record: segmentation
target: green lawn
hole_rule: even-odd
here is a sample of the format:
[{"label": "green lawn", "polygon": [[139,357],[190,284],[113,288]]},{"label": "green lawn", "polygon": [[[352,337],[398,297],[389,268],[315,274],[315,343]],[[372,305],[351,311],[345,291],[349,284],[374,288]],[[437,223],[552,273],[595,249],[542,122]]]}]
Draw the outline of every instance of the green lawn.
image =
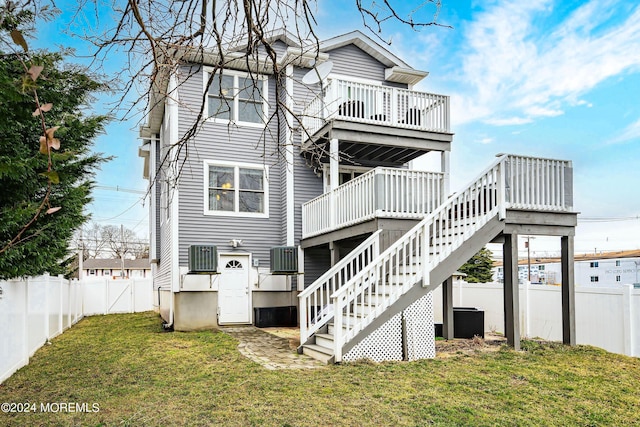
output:
[{"label": "green lawn", "polygon": [[29,364],[0,385],[0,402],[31,402],[40,410],[40,404],[67,402],[100,406],[97,413],[26,413],[0,414],[0,425],[88,425],[92,426],[189,425],[359,426],[364,425],[605,425],[626,426],[640,423],[640,359],[616,355],[590,347],[569,348],[559,345],[544,346],[531,342],[523,342],[524,351],[518,353],[506,348],[499,351],[406,363],[355,363],[310,370],[267,370],[238,354],[235,340],[220,332],[183,333],[162,331],[159,317],[153,313],[88,317],[38,351]]}]

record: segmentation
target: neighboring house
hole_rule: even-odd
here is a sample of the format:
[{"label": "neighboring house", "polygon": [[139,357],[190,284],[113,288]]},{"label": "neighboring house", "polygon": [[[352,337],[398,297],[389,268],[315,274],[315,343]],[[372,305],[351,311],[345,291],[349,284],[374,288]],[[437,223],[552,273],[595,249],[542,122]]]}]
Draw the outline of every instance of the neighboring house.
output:
[{"label": "neighboring house", "polygon": [[[233,50],[224,52],[227,69],[214,77],[209,93],[203,93],[212,69],[221,57],[216,50],[194,55],[206,65],[185,62],[174,70],[160,70],[154,86],[147,124],[140,131],[145,144],[139,149],[150,184],[151,254],[154,283],[160,297],[160,312],[168,327],[186,330],[255,323],[265,309],[294,314],[297,308],[304,352],[324,360],[337,361],[366,357],[376,360],[428,357],[434,356],[431,291],[442,283],[451,290],[451,274],[488,242],[498,238],[509,248],[525,226],[528,234],[560,235],[564,246],[572,245],[576,214],[572,210],[572,162],[501,155],[478,179],[449,199],[450,152],[453,139],[449,114],[449,97],[414,90],[429,73],[415,69],[364,34],[356,31],[315,44],[301,45],[285,31],[269,38],[282,73],[280,99],[302,122],[283,112],[280,129],[272,116],[276,102],[276,79],[265,58],[234,60]],[[411,161],[427,153],[440,157],[441,169],[435,173],[410,169]],[[197,119],[203,95],[207,100],[203,117],[185,150],[171,150]],[[445,298],[445,336],[453,336],[451,298]],[[508,321],[518,322],[513,298],[504,303]],[[518,328],[512,328],[511,344],[519,346]],[[250,74],[258,79],[255,87],[247,80]],[[177,161],[179,168],[172,167],[165,159]]]},{"label": "neighboring house", "polygon": [[147,257],[142,259],[125,259],[124,262],[120,259],[87,259],[82,262],[82,273],[80,279],[98,277],[106,277],[114,279],[148,278],[152,277],[151,272],[151,264]]},{"label": "neighboring house", "polygon": [[[586,287],[593,286],[619,286],[625,284],[635,284],[640,283],[640,250],[605,252],[590,254],[584,254],[576,255],[574,265],[576,286]],[[558,286],[561,282],[561,258],[534,258],[530,260],[531,272],[531,282]],[[519,263],[518,269],[520,282],[524,282],[529,279],[529,261],[523,258]],[[502,263],[498,262],[493,268],[494,280],[498,282],[503,282],[504,274]]]}]

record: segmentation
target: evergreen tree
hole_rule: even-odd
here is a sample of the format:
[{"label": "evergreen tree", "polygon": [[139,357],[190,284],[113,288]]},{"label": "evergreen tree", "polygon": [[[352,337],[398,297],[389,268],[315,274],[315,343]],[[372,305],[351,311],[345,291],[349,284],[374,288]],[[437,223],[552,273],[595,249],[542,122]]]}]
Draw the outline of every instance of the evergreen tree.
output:
[{"label": "evergreen tree", "polygon": [[492,281],[492,272],[493,262],[491,258],[491,251],[485,248],[483,248],[463,265],[459,270],[461,272],[467,274],[466,281],[470,283],[484,283]]},{"label": "evergreen tree", "polygon": [[[105,125],[107,117],[85,113],[93,93],[104,89],[103,85],[87,74],[86,70],[63,63],[63,54],[41,51],[29,52],[25,41],[14,28],[21,23],[4,17],[0,29],[3,41],[10,35],[14,42],[23,48],[11,51],[6,43],[0,46],[0,202],[0,279],[37,275],[46,272],[57,274],[65,272],[62,263],[68,256],[68,246],[74,231],[87,219],[82,208],[91,201],[90,195],[93,174],[100,163],[106,159],[100,155],[91,152],[92,141]],[[50,149],[51,155],[49,160],[46,143],[57,149]],[[37,104],[47,113],[38,114]],[[43,123],[48,130],[43,138]],[[39,73],[34,79],[33,69]]]}]

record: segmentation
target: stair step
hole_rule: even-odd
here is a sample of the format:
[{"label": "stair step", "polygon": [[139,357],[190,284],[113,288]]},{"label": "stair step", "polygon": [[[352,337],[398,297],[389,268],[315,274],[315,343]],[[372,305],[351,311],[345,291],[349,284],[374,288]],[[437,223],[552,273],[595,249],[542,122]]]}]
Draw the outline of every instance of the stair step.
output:
[{"label": "stair step", "polygon": [[[365,298],[365,303],[356,303],[353,309],[355,312],[360,313],[367,314],[375,310],[376,307],[375,304],[367,304],[368,295]],[[375,296],[372,300],[372,301],[376,301]]]},{"label": "stair step", "polygon": [[330,334],[317,333],[313,336],[315,336],[315,345],[321,346],[333,351],[334,341],[334,337]]},{"label": "stair step", "polygon": [[372,294],[376,294],[380,296],[387,296],[395,293],[399,293],[401,288],[400,283],[390,283],[384,286],[382,285],[378,285]]},{"label": "stair step", "polygon": [[[333,322],[329,322],[328,325],[328,333],[332,335],[333,337],[334,331],[334,324]],[[346,331],[346,327],[344,325],[343,327],[343,331]]]},{"label": "stair step", "polygon": [[333,349],[329,349],[315,344],[304,344],[303,347],[303,353],[315,359],[327,364],[332,363],[334,356]]}]

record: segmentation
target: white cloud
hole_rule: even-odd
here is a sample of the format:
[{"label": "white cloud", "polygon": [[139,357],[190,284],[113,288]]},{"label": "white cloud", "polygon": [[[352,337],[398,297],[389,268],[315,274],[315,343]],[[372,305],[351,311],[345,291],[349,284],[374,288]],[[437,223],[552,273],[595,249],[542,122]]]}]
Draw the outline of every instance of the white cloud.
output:
[{"label": "white cloud", "polygon": [[608,142],[611,144],[621,143],[633,140],[640,140],[640,118],[638,120],[628,125],[619,135],[615,137]]},{"label": "white cloud", "polygon": [[511,117],[509,118],[491,118],[484,120],[485,123],[497,126],[503,126],[520,125],[527,124],[533,122],[533,119],[526,117]]},{"label": "white cloud", "polygon": [[557,109],[548,108],[540,106],[534,105],[527,108],[526,113],[530,116],[555,117],[564,114],[564,111]]},{"label": "white cloud", "polygon": [[465,89],[458,104],[465,107],[457,122],[479,120],[496,125],[519,124],[528,123],[539,117],[551,117],[561,115],[567,107],[592,104],[576,100],[609,77],[640,70],[640,6],[627,7],[613,0],[606,1],[593,0],[580,6],[561,22],[557,22],[558,12],[553,11],[554,2],[550,0],[515,2],[501,0],[477,15],[464,31],[467,49],[463,52],[461,74],[456,76]]},{"label": "white cloud", "polygon": [[494,139],[489,137],[485,137],[475,141],[481,144],[489,144],[493,142],[494,140]]}]

